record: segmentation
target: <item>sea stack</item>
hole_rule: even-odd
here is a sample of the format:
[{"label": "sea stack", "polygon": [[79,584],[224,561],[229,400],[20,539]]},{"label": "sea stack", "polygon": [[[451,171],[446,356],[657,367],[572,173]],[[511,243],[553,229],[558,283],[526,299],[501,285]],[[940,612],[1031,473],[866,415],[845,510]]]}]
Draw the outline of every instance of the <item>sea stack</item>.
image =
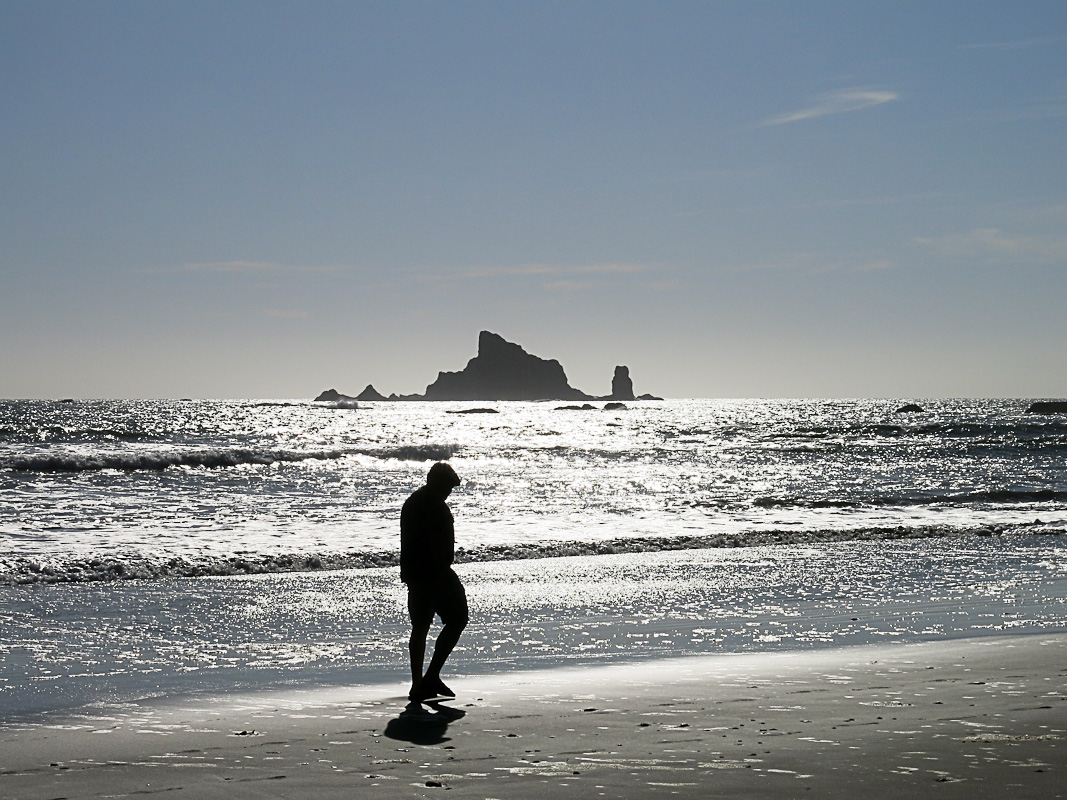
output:
[{"label": "sea stack", "polygon": [[612,382],[611,394],[607,399],[615,401],[632,401],[636,399],[633,390],[633,384],[629,374],[628,366],[616,366]]},{"label": "sea stack", "polygon": [[525,351],[520,345],[507,341],[497,334],[482,330],[479,335],[477,355],[469,361],[463,370],[456,372],[440,372],[436,381],[427,386],[425,394],[401,395],[393,393],[386,397],[369,384],[355,399],[331,389],[320,394],[315,400],[336,402],[345,401],[528,401],[557,400],[576,401],[599,400],[620,402],[663,399],[647,394],[635,396],[628,366],[615,366],[610,395],[602,397],[591,396],[571,386],[562,366],[557,360],[540,358]]},{"label": "sea stack", "polygon": [[570,386],[563,368],[558,361],[542,359],[525,351],[522,347],[488,331],[481,331],[479,335],[478,353],[461,372],[440,372],[437,380],[428,386],[424,396],[426,400],[470,401],[477,400],[520,401],[549,400],[584,400],[590,398],[582,392]]},{"label": "sea stack", "polygon": [[323,391],[315,398],[314,402],[344,402],[357,400],[357,398],[349,396],[339,392],[335,389],[331,388]]},{"label": "sea stack", "polygon": [[358,395],[356,399],[362,401],[384,401],[388,399],[385,396],[378,392],[372,384],[368,384],[366,388]]}]

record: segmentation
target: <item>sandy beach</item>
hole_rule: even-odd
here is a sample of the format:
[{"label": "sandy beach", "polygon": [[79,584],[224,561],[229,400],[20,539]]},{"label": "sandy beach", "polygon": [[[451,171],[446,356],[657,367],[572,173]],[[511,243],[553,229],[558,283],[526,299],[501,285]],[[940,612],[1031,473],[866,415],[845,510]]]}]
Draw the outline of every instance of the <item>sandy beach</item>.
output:
[{"label": "sandy beach", "polygon": [[876,798],[968,797],[1054,798],[1067,796],[1067,633],[1047,633],[813,651],[706,656],[450,679],[458,699],[419,707],[408,704],[401,684],[176,699],[165,703],[128,705],[45,725],[10,727],[0,732],[0,796],[7,798],[91,798],[163,795],[169,797],[436,797],[517,798],[568,797],[847,797],[859,792]]}]

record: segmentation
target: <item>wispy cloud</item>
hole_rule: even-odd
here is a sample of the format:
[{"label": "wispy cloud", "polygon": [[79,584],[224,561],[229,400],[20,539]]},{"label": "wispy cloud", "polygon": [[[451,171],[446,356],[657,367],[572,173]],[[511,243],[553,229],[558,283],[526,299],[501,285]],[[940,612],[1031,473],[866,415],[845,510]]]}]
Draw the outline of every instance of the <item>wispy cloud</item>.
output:
[{"label": "wispy cloud", "polygon": [[650,270],[649,265],[622,263],[596,263],[580,265],[559,265],[537,264],[478,268],[465,271],[460,277],[467,278],[483,278],[517,276],[555,276],[601,274],[637,274]]},{"label": "wispy cloud", "polygon": [[1040,47],[1063,43],[1067,42],[1067,35],[1049,37],[1038,37],[1019,40],[1001,42],[977,43],[961,45],[958,49],[979,49],[1004,51],[1028,49],[1036,47]]},{"label": "wispy cloud", "polygon": [[989,111],[977,117],[976,121],[983,123],[1005,123],[1062,119],[1067,117],[1067,96],[1063,95],[1035,99],[1028,104],[1012,108]]},{"label": "wispy cloud", "polygon": [[828,259],[815,253],[791,253],[772,260],[730,265],[724,268],[729,271],[745,273],[760,272],[786,272],[802,275],[819,275],[835,273],[866,273],[886,270],[895,268],[895,262],[885,258],[867,259]]},{"label": "wispy cloud", "polygon": [[556,293],[573,293],[589,289],[606,281],[623,279],[646,275],[638,281],[643,287],[651,289],[659,285],[649,278],[662,269],[660,265],[612,262],[577,264],[554,264],[534,263],[530,264],[475,267],[453,270],[439,268],[432,271],[428,269],[415,276],[414,280],[428,284],[474,281],[491,281],[513,279],[520,281],[525,285],[534,285],[544,290]]},{"label": "wispy cloud", "polygon": [[928,246],[948,255],[970,257],[978,257],[996,255],[1008,255],[1020,258],[1035,259],[1046,262],[1067,262],[1067,239],[1054,239],[1011,235],[993,227],[937,237],[918,237],[915,241],[921,245]]},{"label": "wispy cloud", "polygon": [[189,263],[182,265],[181,270],[189,272],[261,274],[274,273],[278,274],[289,273],[337,272],[343,268],[336,266],[299,266],[289,265],[273,262],[236,260],[224,262]]},{"label": "wispy cloud", "polygon": [[214,272],[247,272],[258,273],[284,270],[283,266],[278,263],[236,260],[238,261],[220,262],[190,263],[183,266],[184,270],[191,271]]},{"label": "wispy cloud", "polygon": [[934,201],[943,201],[945,197],[944,193],[931,191],[902,195],[873,196],[821,201],[813,204],[806,204],[821,208],[853,208],[927,204]]},{"label": "wispy cloud", "polygon": [[895,268],[896,263],[889,259],[876,259],[862,262],[853,262],[831,265],[827,267],[826,271],[862,273],[878,272]]},{"label": "wispy cloud", "polygon": [[764,261],[741,263],[722,264],[723,271],[745,273],[774,271],[779,272],[789,272],[809,267],[815,257],[811,253],[790,253]]},{"label": "wispy cloud", "polygon": [[759,166],[747,168],[719,168],[693,169],[671,173],[664,176],[661,180],[666,183],[679,183],[717,181],[732,181],[756,178],[773,173],[777,169],[774,165],[764,164]]},{"label": "wispy cloud", "polygon": [[1044,203],[1015,209],[1010,216],[1018,220],[1023,224],[1031,226],[1040,226],[1052,230],[1067,230],[1067,203]]},{"label": "wispy cloud", "polygon": [[575,272],[581,274],[597,273],[600,274],[635,274],[645,272],[650,268],[646,265],[641,264],[611,263],[593,264],[574,267]]},{"label": "wispy cloud", "polygon": [[543,288],[551,292],[564,293],[570,293],[579,292],[590,288],[591,284],[588,282],[569,280],[558,280],[546,282],[542,284]]},{"label": "wispy cloud", "polygon": [[839,91],[819,97],[812,105],[805,108],[772,117],[763,122],[762,126],[772,126],[788,124],[828,116],[852,112],[880,105],[900,99],[900,95],[894,91],[857,88]]}]

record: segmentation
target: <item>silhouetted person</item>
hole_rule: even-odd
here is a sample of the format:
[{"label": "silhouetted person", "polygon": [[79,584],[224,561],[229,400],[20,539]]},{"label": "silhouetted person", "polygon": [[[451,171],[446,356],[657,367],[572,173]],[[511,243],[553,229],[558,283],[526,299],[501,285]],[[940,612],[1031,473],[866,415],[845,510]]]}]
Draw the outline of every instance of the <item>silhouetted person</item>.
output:
[{"label": "silhouetted person", "polygon": [[[420,701],[435,697],[454,697],[455,693],[441,681],[440,672],[468,621],[468,607],[464,588],[452,567],[455,547],[453,517],[445,499],[461,481],[451,466],[445,463],[436,463],[430,469],[424,486],[414,492],[404,503],[401,514],[401,579],[408,587],[408,608],[412,626],[409,648],[412,678],[410,699]],[[443,627],[436,641],[429,666],[423,673],[426,642],[435,614],[441,618]]]}]

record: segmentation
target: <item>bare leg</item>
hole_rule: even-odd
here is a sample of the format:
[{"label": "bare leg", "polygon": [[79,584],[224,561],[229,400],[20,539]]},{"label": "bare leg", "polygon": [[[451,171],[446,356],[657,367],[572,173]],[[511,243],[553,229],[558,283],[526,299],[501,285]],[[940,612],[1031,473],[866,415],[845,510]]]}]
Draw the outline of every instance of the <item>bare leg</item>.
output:
[{"label": "bare leg", "polygon": [[[441,682],[440,671],[455,647],[469,620],[465,591],[454,573],[450,571],[433,588],[434,594],[428,597],[421,592],[416,593],[409,588],[409,611],[412,622],[412,631],[409,643],[412,677],[412,687],[409,697],[414,700],[422,700],[436,696],[455,696],[454,692]],[[427,639],[434,616],[435,602],[445,604],[438,610],[444,624],[436,640],[428,669],[422,673]]]},{"label": "bare leg", "polygon": [[429,667],[422,679],[429,680],[435,683],[440,681],[440,672],[445,662],[455,647],[463,630],[466,626],[466,621],[446,624],[437,638]]},{"label": "bare leg", "polygon": [[409,642],[409,649],[413,689],[422,681],[426,642],[430,627],[426,626],[413,626]]}]

